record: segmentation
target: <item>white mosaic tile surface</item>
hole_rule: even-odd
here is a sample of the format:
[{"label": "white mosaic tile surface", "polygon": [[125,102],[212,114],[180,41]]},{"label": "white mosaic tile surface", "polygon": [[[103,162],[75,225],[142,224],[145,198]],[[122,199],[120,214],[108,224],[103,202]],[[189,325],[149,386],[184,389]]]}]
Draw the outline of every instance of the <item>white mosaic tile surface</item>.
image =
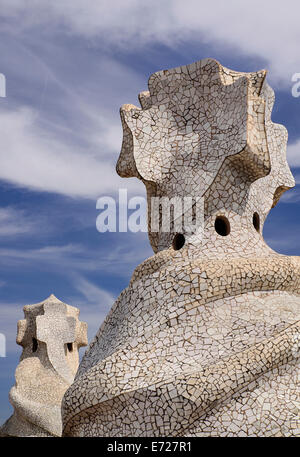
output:
[{"label": "white mosaic tile surface", "polygon": [[[174,250],[172,244],[174,233],[148,232],[155,255],[136,268],[129,285],[120,295],[84,356],[74,382],[65,394],[63,401],[64,436],[300,436],[299,405],[299,345],[300,265],[299,258],[280,255],[267,246],[262,237],[263,225],[269,211],[278,201],[282,193],[295,184],[285,157],[287,137],[286,129],[270,120],[275,95],[265,80],[265,71],[254,73],[239,73],[226,69],[213,59],[206,59],[190,65],[156,73],[149,78],[149,92],[140,93],[141,109],[127,104],[120,109],[125,138],[116,170],[123,177],[138,177],[146,185],[149,204],[152,196],[204,197],[204,230],[191,235],[183,228],[185,243],[181,250]],[[216,217],[225,217],[231,227],[226,237],[215,232]],[[260,227],[253,227],[253,213],[259,214]]]}]

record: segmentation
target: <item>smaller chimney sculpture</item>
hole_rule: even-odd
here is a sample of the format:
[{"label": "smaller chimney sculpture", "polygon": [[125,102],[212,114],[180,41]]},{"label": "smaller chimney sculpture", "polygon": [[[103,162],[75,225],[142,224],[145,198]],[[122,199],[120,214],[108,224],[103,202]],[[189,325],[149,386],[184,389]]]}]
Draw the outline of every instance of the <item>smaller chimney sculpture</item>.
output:
[{"label": "smaller chimney sculpture", "polygon": [[79,309],[68,305],[57,299],[53,294],[44,301],[37,304],[25,306],[24,311],[25,319],[19,321],[16,342],[24,348],[15,374],[16,384],[10,391],[9,398],[15,412],[6,422],[0,430],[0,436],[61,436],[62,429],[61,412],[61,403],[64,393],[73,381],[79,362],[78,348],[87,345],[87,324],[78,320]]}]

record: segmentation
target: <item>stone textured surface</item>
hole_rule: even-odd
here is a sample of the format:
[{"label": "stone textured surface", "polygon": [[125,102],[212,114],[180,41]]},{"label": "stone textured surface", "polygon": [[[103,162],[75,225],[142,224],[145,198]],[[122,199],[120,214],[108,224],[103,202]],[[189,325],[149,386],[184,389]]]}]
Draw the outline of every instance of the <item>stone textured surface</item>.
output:
[{"label": "stone textured surface", "polygon": [[[129,285],[119,296],[84,356],[74,382],[66,392],[63,401],[64,436],[300,436],[299,406],[300,280],[300,258],[280,255],[267,246],[262,236],[263,224],[271,208],[276,205],[282,193],[295,184],[285,157],[287,137],[286,128],[271,121],[274,93],[266,82],[266,72],[240,73],[226,69],[213,59],[206,59],[189,65],[156,73],[149,78],[149,92],[140,93],[141,109],[127,104],[121,108],[124,139],[116,171],[123,177],[139,177],[146,186],[149,205],[153,196],[180,197],[188,196],[204,198],[204,225],[190,235],[183,226],[184,246],[176,251],[172,246],[174,233],[151,232],[151,212],[149,219],[149,236],[155,255],[136,268]],[[215,223],[221,217],[227,233],[218,234]]]},{"label": "stone textured surface", "polygon": [[11,403],[14,408],[14,413],[1,428],[0,433],[5,436],[61,436],[62,431],[61,410],[61,400],[66,390],[72,382],[78,367],[79,359],[78,348],[87,345],[87,324],[79,321],[79,310],[60,301],[52,294],[48,299],[38,304],[25,306],[24,311],[25,319],[18,322],[17,343],[24,348],[15,374],[16,382],[15,386],[11,389],[9,397]]}]

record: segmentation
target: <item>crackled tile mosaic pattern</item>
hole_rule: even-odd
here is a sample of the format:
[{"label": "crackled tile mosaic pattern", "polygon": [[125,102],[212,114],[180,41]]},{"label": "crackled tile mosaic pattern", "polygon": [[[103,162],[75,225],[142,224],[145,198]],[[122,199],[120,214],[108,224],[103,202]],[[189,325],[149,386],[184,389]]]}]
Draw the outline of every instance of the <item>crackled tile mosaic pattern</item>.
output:
[{"label": "crackled tile mosaic pattern", "polygon": [[204,202],[204,223],[191,234],[183,227],[180,247],[174,240],[179,234],[151,231],[151,214],[149,210],[149,238],[155,254],[136,268],[129,285],[119,296],[84,356],[73,383],[64,395],[62,407],[64,436],[300,436],[299,406],[300,282],[300,258],[280,255],[266,245],[262,236],[263,225],[269,211],[278,201],[282,193],[295,184],[285,157],[287,129],[270,121],[275,95],[266,82],[266,72],[240,73],[226,69],[213,59],[206,59],[189,65],[155,73],[149,78],[149,92],[140,93],[141,109],[131,105],[122,106],[121,113],[124,135],[117,171],[122,177],[137,177],[143,181],[147,189],[149,208],[152,197],[202,197]]},{"label": "crackled tile mosaic pattern", "polygon": [[87,345],[87,324],[79,321],[79,310],[60,301],[53,295],[41,303],[24,306],[25,319],[18,321],[17,343],[24,348],[15,374],[16,384],[10,391],[9,398],[15,412],[6,422],[0,430],[0,436],[61,436],[62,431],[61,408],[61,403],[63,395],[74,379],[79,363],[78,348]]}]

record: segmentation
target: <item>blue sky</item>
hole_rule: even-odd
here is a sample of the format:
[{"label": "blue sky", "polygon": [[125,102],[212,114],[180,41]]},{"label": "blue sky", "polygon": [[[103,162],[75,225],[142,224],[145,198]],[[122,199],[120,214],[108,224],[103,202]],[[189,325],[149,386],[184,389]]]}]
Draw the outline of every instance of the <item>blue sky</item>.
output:
[{"label": "blue sky", "polygon": [[96,229],[96,199],[104,195],[116,196],[119,188],[127,188],[129,195],[145,195],[143,185],[135,179],[123,180],[116,175],[115,166],[120,151],[122,136],[119,108],[124,103],[138,104],[137,94],[146,89],[148,77],[155,71],[186,64],[207,57],[214,57],[227,67],[240,71],[254,71],[264,68],[269,70],[268,79],[277,94],[272,121],[283,123],[289,131],[288,157],[297,185],[283,196],[279,204],[271,211],[264,228],[265,239],[278,252],[293,255],[300,255],[300,98],[293,98],[291,76],[300,72],[299,29],[300,4],[295,1],[253,1],[249,4],[239,1],[123,1],[62,0],[58,3],[47,0],[0,0],[0,72],[6,76],[7,96],[0,100],[0,333],[5,334],[7,342],[7,358],[0,358],[0,424],[11,414],[8,398],[9,389],[14,383],[14,373],[21,350],[15,343],[17,321],[23,317],[22,306],[40,301],[53,293],[62,300],[81,309],[81,319],[89,323],[89,338],[94,335],[115,298],[128,283],[134,268],[152,253],[146,233],[99,233]]}]

